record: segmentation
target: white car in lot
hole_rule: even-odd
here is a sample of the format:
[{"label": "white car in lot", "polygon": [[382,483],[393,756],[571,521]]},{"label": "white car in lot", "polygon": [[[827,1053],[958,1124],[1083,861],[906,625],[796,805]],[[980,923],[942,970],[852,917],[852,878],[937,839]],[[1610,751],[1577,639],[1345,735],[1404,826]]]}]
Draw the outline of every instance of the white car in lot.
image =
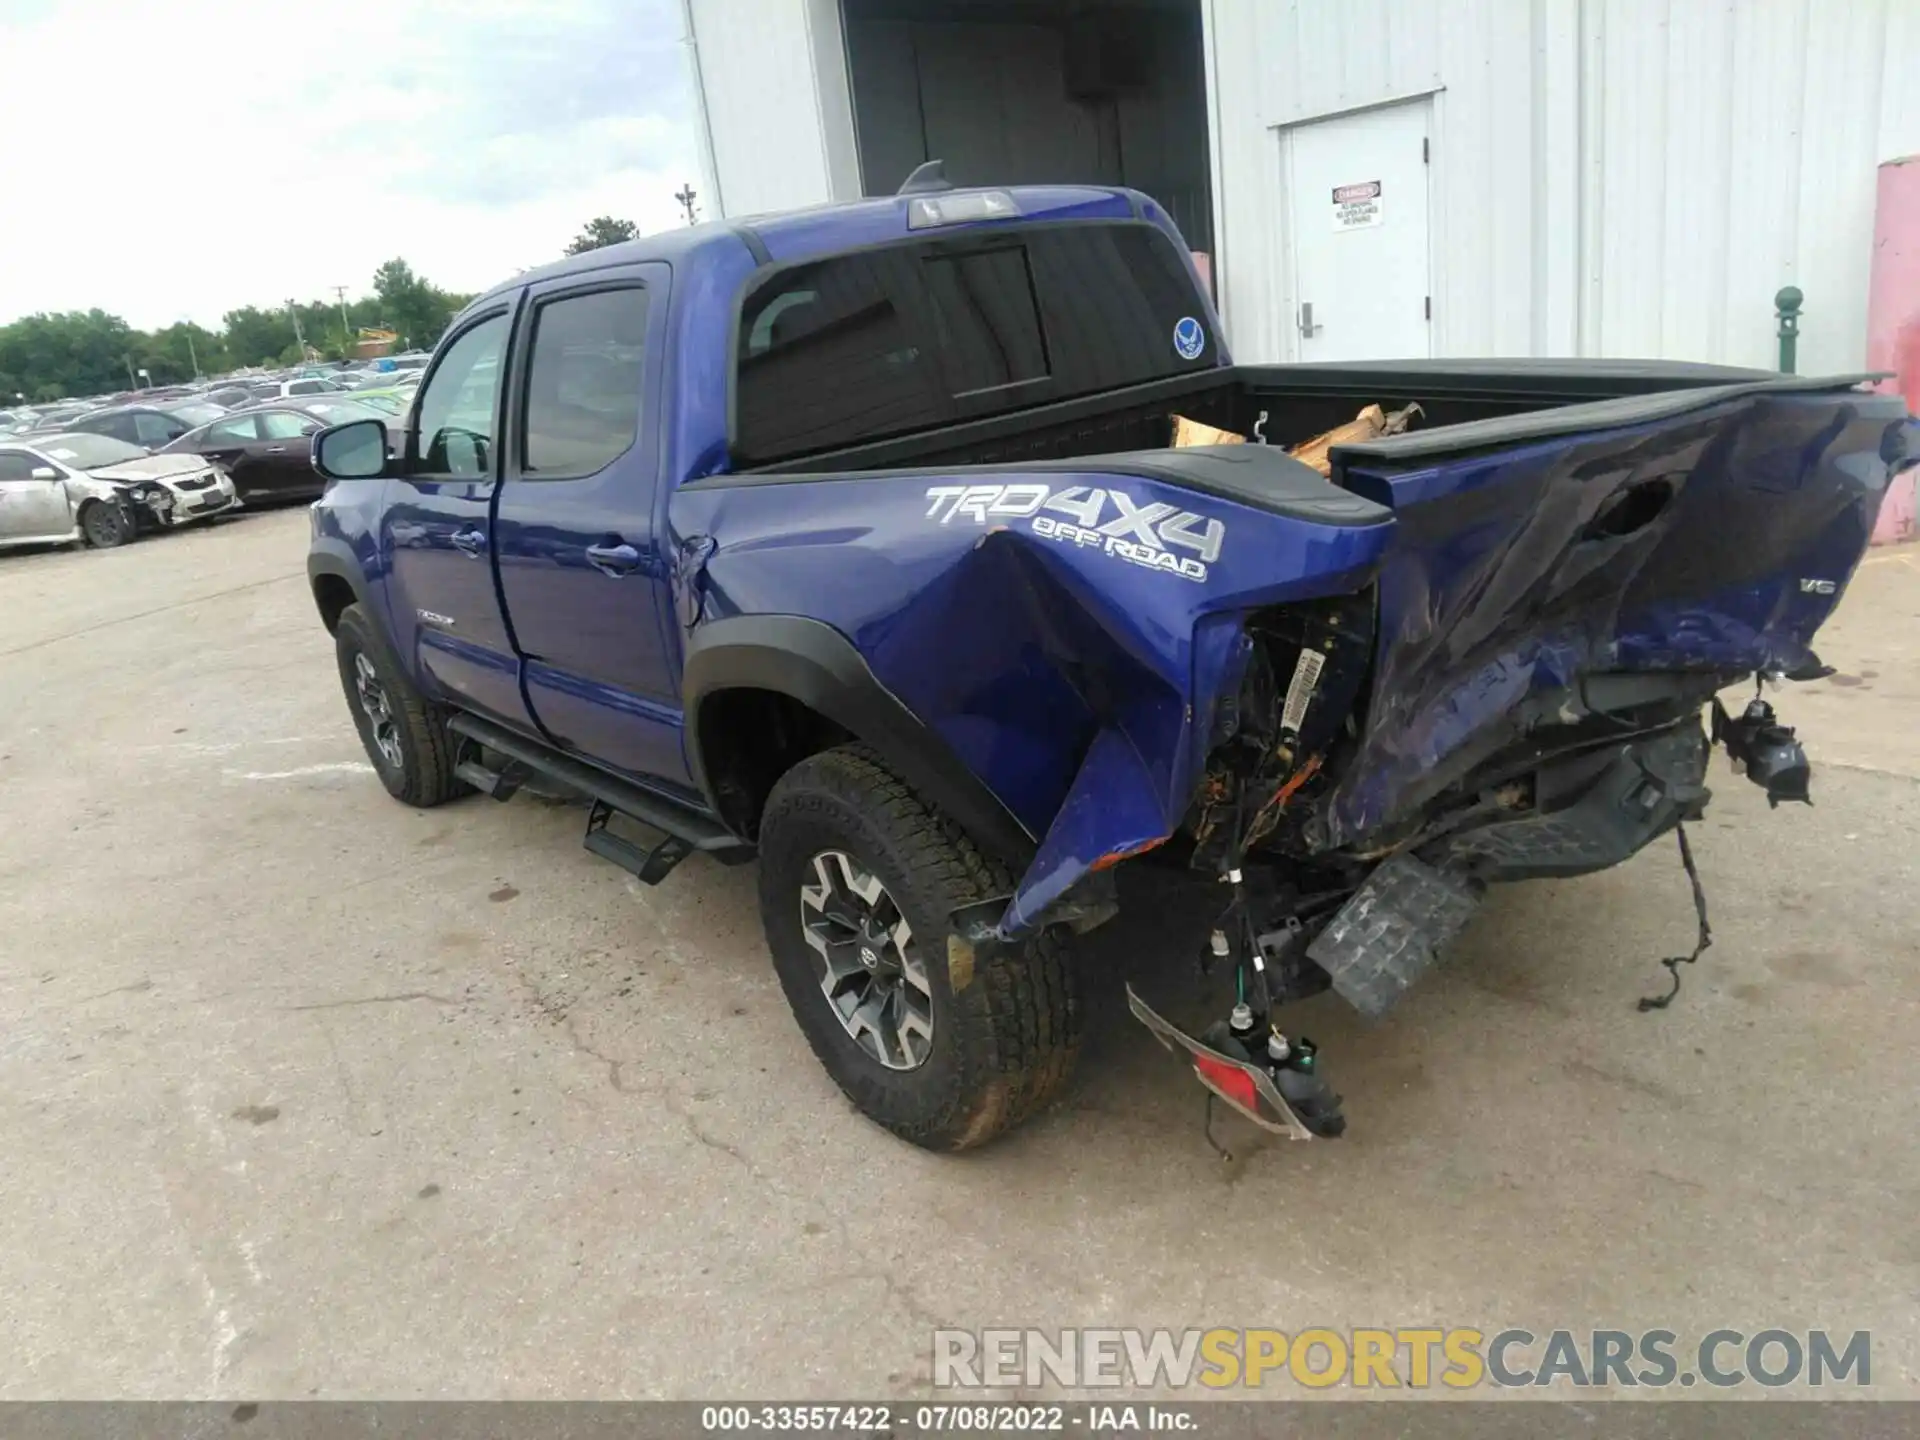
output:
[{"label": "white car in lot", "polygon": [[82,541],[99,548],[121,545],[146,530],[175,528],[235,510],[240,503],[229,477],[201,457],[189,454],[151,455],[136,445],[94,433],[59,433],[47,435],[0,437],[0,547]]}]

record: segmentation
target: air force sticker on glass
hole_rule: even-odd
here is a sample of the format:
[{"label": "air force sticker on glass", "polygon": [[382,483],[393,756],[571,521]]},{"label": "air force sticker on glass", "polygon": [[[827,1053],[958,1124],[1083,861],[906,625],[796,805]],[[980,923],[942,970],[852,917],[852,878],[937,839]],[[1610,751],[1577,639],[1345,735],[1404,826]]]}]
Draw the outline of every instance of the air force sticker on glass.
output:
[{"label": "air force sticker on glass", "polygon": [[1225,523],[1161,502],[1138,503],[1125,491],[1083,486],[1056,489],[1037,483],[934,486],[927,490],[928,516],[943,525],[966,520],[984,526],[1024,520],[1035,537],[1099,551],[1126,562],[1197,582],[1207,581],[1209,565],[1218,560],[1226,537]]},{"label": "air force sticker on glass", "polygon": [[1173,345],[1180,358],[1190,360],[1197,359],[1205,348],[1205,332],[1200,322],[1192,316],[1185,316],[1178,321],[1173,332]]}]

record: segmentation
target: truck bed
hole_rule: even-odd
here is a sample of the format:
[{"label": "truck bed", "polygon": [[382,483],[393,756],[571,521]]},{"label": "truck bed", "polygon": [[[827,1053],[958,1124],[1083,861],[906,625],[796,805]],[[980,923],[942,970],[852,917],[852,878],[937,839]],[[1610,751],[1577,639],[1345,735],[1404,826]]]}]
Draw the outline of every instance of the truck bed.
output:
[{"label": "truck bed", "polygon": [[1448,360],[1303,366],[1238,366],[1187,375],[984,419],[826,451],[742,473],[796,475],[971,465],[1012,465],[1161,449],[1169,444],[1175,414],[1288,448],[1352,420],[1361,407],[1376,403],[1392,410],[1416,402],[1423,412],[1398,448],[1418,437],[1420,453],[1502,444],[1534,436],[1654,419],[1756,387],[1792,390],[1843,388],[1869,376],[1803,379],[1766,371],[1686,363],[1594,360]]}]

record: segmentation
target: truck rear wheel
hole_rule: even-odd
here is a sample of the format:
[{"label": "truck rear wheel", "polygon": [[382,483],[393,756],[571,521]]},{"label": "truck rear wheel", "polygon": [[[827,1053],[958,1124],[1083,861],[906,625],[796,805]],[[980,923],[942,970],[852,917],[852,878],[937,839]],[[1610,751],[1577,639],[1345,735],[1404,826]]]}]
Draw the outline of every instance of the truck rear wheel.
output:
[{"label": "truck rear wheel", "polygon": [[356,603],[343,609],[335,628],[337,661],[347,703],[369,759],[390,795],[420,809],[435,806],[469,789],[454,773],[454,745],[443,710],[425,699],[412,684],[362,607]]},{"label": "truck rear wheel", "polygon": [[759,904],[774,964],[799,1026],[827,1072],[866,1116],[903,1138],[933,1150],[959,1150],[982,1143],[1030,1115],[1058,1092],[1071,1070],[1081,1036],[1079,1003],[1065,940],[1052,932],[997,953],[948,950],[948,917],[955,908],[1010,891],[1008,875],[862,746],[823,751],[794,767],[775,785],[760,822]]}]

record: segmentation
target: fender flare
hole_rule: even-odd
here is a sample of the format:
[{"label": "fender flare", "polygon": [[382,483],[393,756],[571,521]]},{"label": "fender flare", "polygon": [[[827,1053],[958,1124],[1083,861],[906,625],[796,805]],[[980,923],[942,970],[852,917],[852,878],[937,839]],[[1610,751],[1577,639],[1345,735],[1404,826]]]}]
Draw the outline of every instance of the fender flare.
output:
[{"label": "fender flare", "polygon": [[997,796],[960,759],[943,738],[926,725],[877,679],[857,649],[838,631],[820,621],[793,615],[736,616],[703,624],[687,639],[682,680],[686,754],[694,784],[713,802],[716,797],[707,779],[700,712],[704,699],[730,689],[753,688],[787,695],[836,723],[877,752],[918,793],[957,822],[977,843],[1022,871],[1036,850],[1035,839]]},{"label": "fender flare", "polygon": [[353,594],[355,603],[368,606],[368,592],[362,564],[346,541],[331,537],[320,537],[312,542],[307,561],[307,571],[310,592],[318,603],[317,582],[324,577],[344,580]]}]

